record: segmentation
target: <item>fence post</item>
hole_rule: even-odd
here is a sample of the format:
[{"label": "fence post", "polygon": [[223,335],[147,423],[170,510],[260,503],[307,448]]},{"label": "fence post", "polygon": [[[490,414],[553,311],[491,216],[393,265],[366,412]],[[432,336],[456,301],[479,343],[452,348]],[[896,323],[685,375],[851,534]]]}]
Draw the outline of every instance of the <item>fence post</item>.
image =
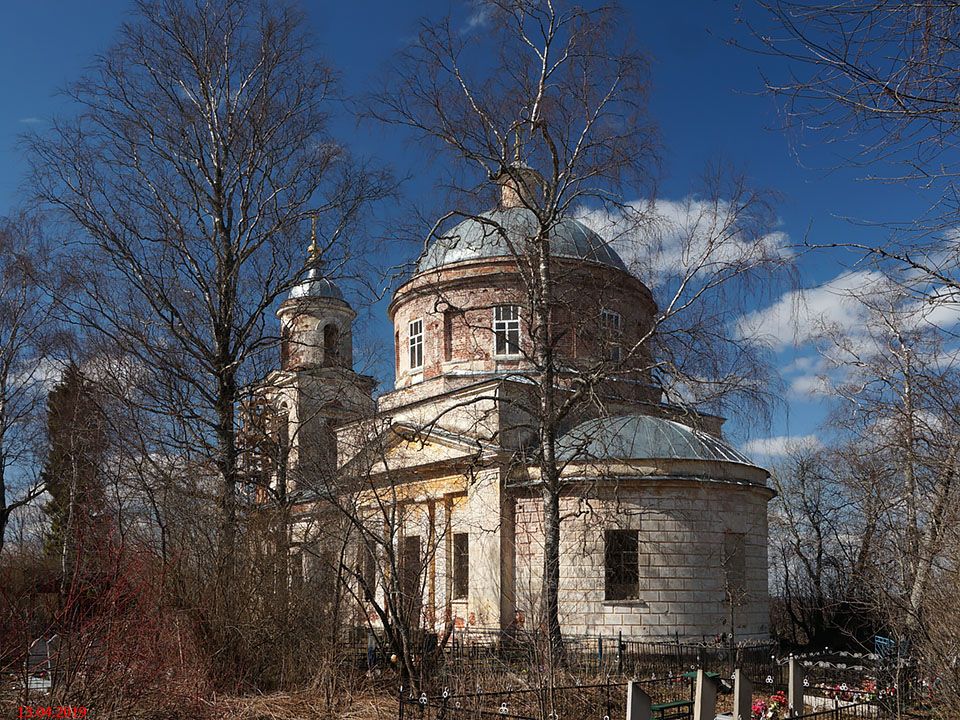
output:
[{"label": "fence post", "polygon": [[597,646],[598,668],[598,672],[602,672],[603,660],[603,638],[601,634],[598,638]]},{"label": "fence post", "polygon": [[398,695],[398,720],[403,720],[404,712],[404,708],[403,695],[404,689],[402,685],[400,685]]},{"label": "fence post", "polygon": [[708,677],[701,667],[697,672],[696,680],[697,684],[693,720],[715,720],[716,716],[716,707],[717,685],[713,679]]},{"label": "fence post", "polygon": [[733,674],[734,682],[734,695],[733,720],[751,720],[752,714],[752,682],[747,678],[742,669],[735,669]]},{"label": "fence post", "polygon": [[804,710],[804,697],[803,670],[799,661],[792,654],[789,659],[788,702],[788,707],[789,717],[795,717],[803,714]]},{"label": "fence post", "polygon": [[622,629],[618,633],[618,649],[617,653],[618,671],[618,675],[622,675],[623,669],[623,656],[624,648],[622,636]]},{"label": "fence post", "polygon": [[634,680],[630,680],[627,685],[626,720],[652,720],[652,700],[648,694],[643,690],[638,681]]}]

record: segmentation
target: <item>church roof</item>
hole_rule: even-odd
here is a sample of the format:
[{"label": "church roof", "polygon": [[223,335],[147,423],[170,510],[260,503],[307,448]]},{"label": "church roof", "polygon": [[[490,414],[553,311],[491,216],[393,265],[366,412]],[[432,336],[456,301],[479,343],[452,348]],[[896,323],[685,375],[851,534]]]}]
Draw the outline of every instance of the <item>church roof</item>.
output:
[{"label": "church roof", "polygon": [[580,424],[557,440],[557,457],[562,460],[633,460],[656,459],[699,460],[729,462],[754,465],[751,460],[725,442],[709,434],[674,421],[648,415],[635,414],[594,419]]},{"label": "church roof", "polygon": [[288,295],[288,299],[323,298],[329,298],[344,301],[344,297],[338,286],[331,280],[323,275],[320,269],[316,267],[311,267],[302,281],[292,288]]},{"label": "church roof", "polygon": [[[468,218],[435,240],[427,249],[417,264],[417,273],[458,262],[515,255],[515,251],[510,248],[512,242],[522,243],[524,239],[536,235],[538,224],[536,215],[527,207],[506,207],[482,213],[475,218]],[[557,256],[582,259],[626,270],[624,262],[605,240],[582,223],[572,218],[566,218],[559,221],[554,228],[551,239],[551,252]]]}]

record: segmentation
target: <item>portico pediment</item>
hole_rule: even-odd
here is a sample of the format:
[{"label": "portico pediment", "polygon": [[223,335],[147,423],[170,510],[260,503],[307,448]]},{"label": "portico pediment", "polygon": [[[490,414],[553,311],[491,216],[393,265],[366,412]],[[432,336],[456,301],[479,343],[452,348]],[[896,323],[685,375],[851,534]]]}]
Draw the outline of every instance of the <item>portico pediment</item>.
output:
[{"label": "portico pediment", "polygon": [[482,443],[472,438],[455,434],[439,428],[419,428],[406,423],[393,423],[363,445],[362,450],[344,464],[340,473],[349,476],[358,474],[379,475],[391,473],[416,473],[431,467],[446,466],[457,468],[477,464],[486,453]]}]

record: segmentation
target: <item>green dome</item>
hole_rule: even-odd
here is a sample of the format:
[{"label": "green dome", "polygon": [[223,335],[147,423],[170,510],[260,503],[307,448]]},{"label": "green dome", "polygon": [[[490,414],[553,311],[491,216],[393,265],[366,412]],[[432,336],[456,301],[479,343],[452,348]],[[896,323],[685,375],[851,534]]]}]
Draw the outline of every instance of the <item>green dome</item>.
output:
[{"label": "green dome", "polygon": [[663,459],[718,461],[754,465],[751,460],[725,442],[711,435],[674,421],[647,415],[638,414],[595,419],[582,423],[557,440],[557,457],[562,460],[630,460]]},{"label": "green dome", "polygon": [[[538,225],[536,215],[527,207],[510,207],[482,213],[477,217],[465,220],[435,240],[427,249],[417,264],[417,273],[460,262],[515,255],[511,247],[514,242],[518,245],[536,234]],[[557,223],[550,238],[553,255],[585,260],[627,270],[624,262],[603,238],[582,223],[572,218],[564,218]]]}]

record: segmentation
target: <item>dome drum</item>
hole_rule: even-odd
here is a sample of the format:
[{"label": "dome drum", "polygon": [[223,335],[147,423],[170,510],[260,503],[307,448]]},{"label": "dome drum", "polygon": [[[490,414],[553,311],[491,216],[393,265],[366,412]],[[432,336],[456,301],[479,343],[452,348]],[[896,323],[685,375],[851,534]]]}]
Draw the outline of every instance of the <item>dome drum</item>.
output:
[{"label": "dome drum", "polygon": [[[456,252],[456,262],[425,268],[399,288],[388,311],[394,325],[396,384],[399,389],[444,373],[457,372],[476,373],[531,369],[526,287],[514,258],[495,248],[493,257]],[[556,281],[552,328],[560,354],[573,364],[591,363],[613,352],[613,345],[629,349],[650,330],[657,309],[650,291],[641,281],[624,271],[622,261],[597,237],[596,244],[572,245],[570,252],[558,255],[551,260]],[[519,352],[505,352],[497,348],[497,313],[510,306],[516,307]],[[411,328],[421,331],[422,355],[410,355]],[[617,337],[615,341],[602,337],[611,329],[603,327],[604,321],[615,320]],[[635,365],[650,366],[640,358],[633,358]],[[602,257],[602,262],[587,259]]]},{"label": "dome drum", "polygon": [[283,302],[277,312],[281,325],[281,368],[287,370],[327,367],[352,368],[352,324],[357,314],[344,300],[331,297],[292,297]]}]

